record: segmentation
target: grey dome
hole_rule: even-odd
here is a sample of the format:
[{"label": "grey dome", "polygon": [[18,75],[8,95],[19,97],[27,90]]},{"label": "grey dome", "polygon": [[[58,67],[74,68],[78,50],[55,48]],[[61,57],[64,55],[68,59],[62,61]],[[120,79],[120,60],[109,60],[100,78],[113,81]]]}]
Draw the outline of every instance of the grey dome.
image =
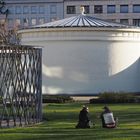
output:
[{"label": "grey dome", "polygon": [[111,27],[126,28],[131,27],[129,26],[117,23],[110,22],[103,20],[93,17],[85,15],[82,15],[81,13],[81,15],[68,18],[67,18],[60,20],[52,22],[47,23],[40,25],[35,26],[32,28],[59,28],[64,27],[62,28],[67,27]]}]

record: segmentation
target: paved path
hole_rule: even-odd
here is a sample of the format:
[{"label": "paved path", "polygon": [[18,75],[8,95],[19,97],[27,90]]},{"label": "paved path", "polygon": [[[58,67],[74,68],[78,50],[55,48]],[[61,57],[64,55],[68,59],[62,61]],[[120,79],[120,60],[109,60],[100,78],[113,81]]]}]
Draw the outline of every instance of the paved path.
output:
[{"label": "paved path", "polygon": [[88,102],[89,102],[90,99],[95,98],[99,98],[96,96],[72,96],[72,97],[75,101]]}]

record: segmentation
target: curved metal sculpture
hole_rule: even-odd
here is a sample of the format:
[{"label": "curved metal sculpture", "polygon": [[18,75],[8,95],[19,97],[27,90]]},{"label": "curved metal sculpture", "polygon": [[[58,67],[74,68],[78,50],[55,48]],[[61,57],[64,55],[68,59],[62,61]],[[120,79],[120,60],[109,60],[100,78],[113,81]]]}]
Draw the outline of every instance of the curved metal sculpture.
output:
[{"label": "curved metal sculpture", "polygon": [[41,121],[42,114],[42,110],[41,83],[41,53],[41,49],[28,46],[9,46],[1,45],[0,48],[0,127],[19,126],[31,124],[36,123]]}]

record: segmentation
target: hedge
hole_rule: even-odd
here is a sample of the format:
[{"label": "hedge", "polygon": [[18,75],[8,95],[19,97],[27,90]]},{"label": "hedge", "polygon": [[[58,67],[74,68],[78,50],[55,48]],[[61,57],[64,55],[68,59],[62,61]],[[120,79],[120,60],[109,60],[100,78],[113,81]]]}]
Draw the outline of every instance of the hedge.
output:
[{"label": "hedge", "polygon": [[114,92],[110,93],[107,92],[99,94],[99,98],[95,99],[95,98],[89,100],[90,103],[140,103],[140,97],[135,95],[136,94],[130,93],[122,93],[124,92],[118,93],[112,93]]},{"label": "hedge", "polygon": [[43,95],[43,103],[60,103],[73,102],[73,99],[68,95]]}]

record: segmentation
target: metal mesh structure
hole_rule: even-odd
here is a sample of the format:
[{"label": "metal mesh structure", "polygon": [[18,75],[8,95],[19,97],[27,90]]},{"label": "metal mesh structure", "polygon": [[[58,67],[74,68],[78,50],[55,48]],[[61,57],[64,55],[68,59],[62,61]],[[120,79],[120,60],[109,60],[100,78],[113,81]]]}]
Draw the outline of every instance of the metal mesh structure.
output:
[{"label": "metal mesh structure", "polygon": [[41,58],[41,48],[37,48],[28,46],[0,46],[0,127],[21,126],[36,123],[41,121],[42,110],[41,83],[41,77],[42,73],[41,66],[42,65]]}]

